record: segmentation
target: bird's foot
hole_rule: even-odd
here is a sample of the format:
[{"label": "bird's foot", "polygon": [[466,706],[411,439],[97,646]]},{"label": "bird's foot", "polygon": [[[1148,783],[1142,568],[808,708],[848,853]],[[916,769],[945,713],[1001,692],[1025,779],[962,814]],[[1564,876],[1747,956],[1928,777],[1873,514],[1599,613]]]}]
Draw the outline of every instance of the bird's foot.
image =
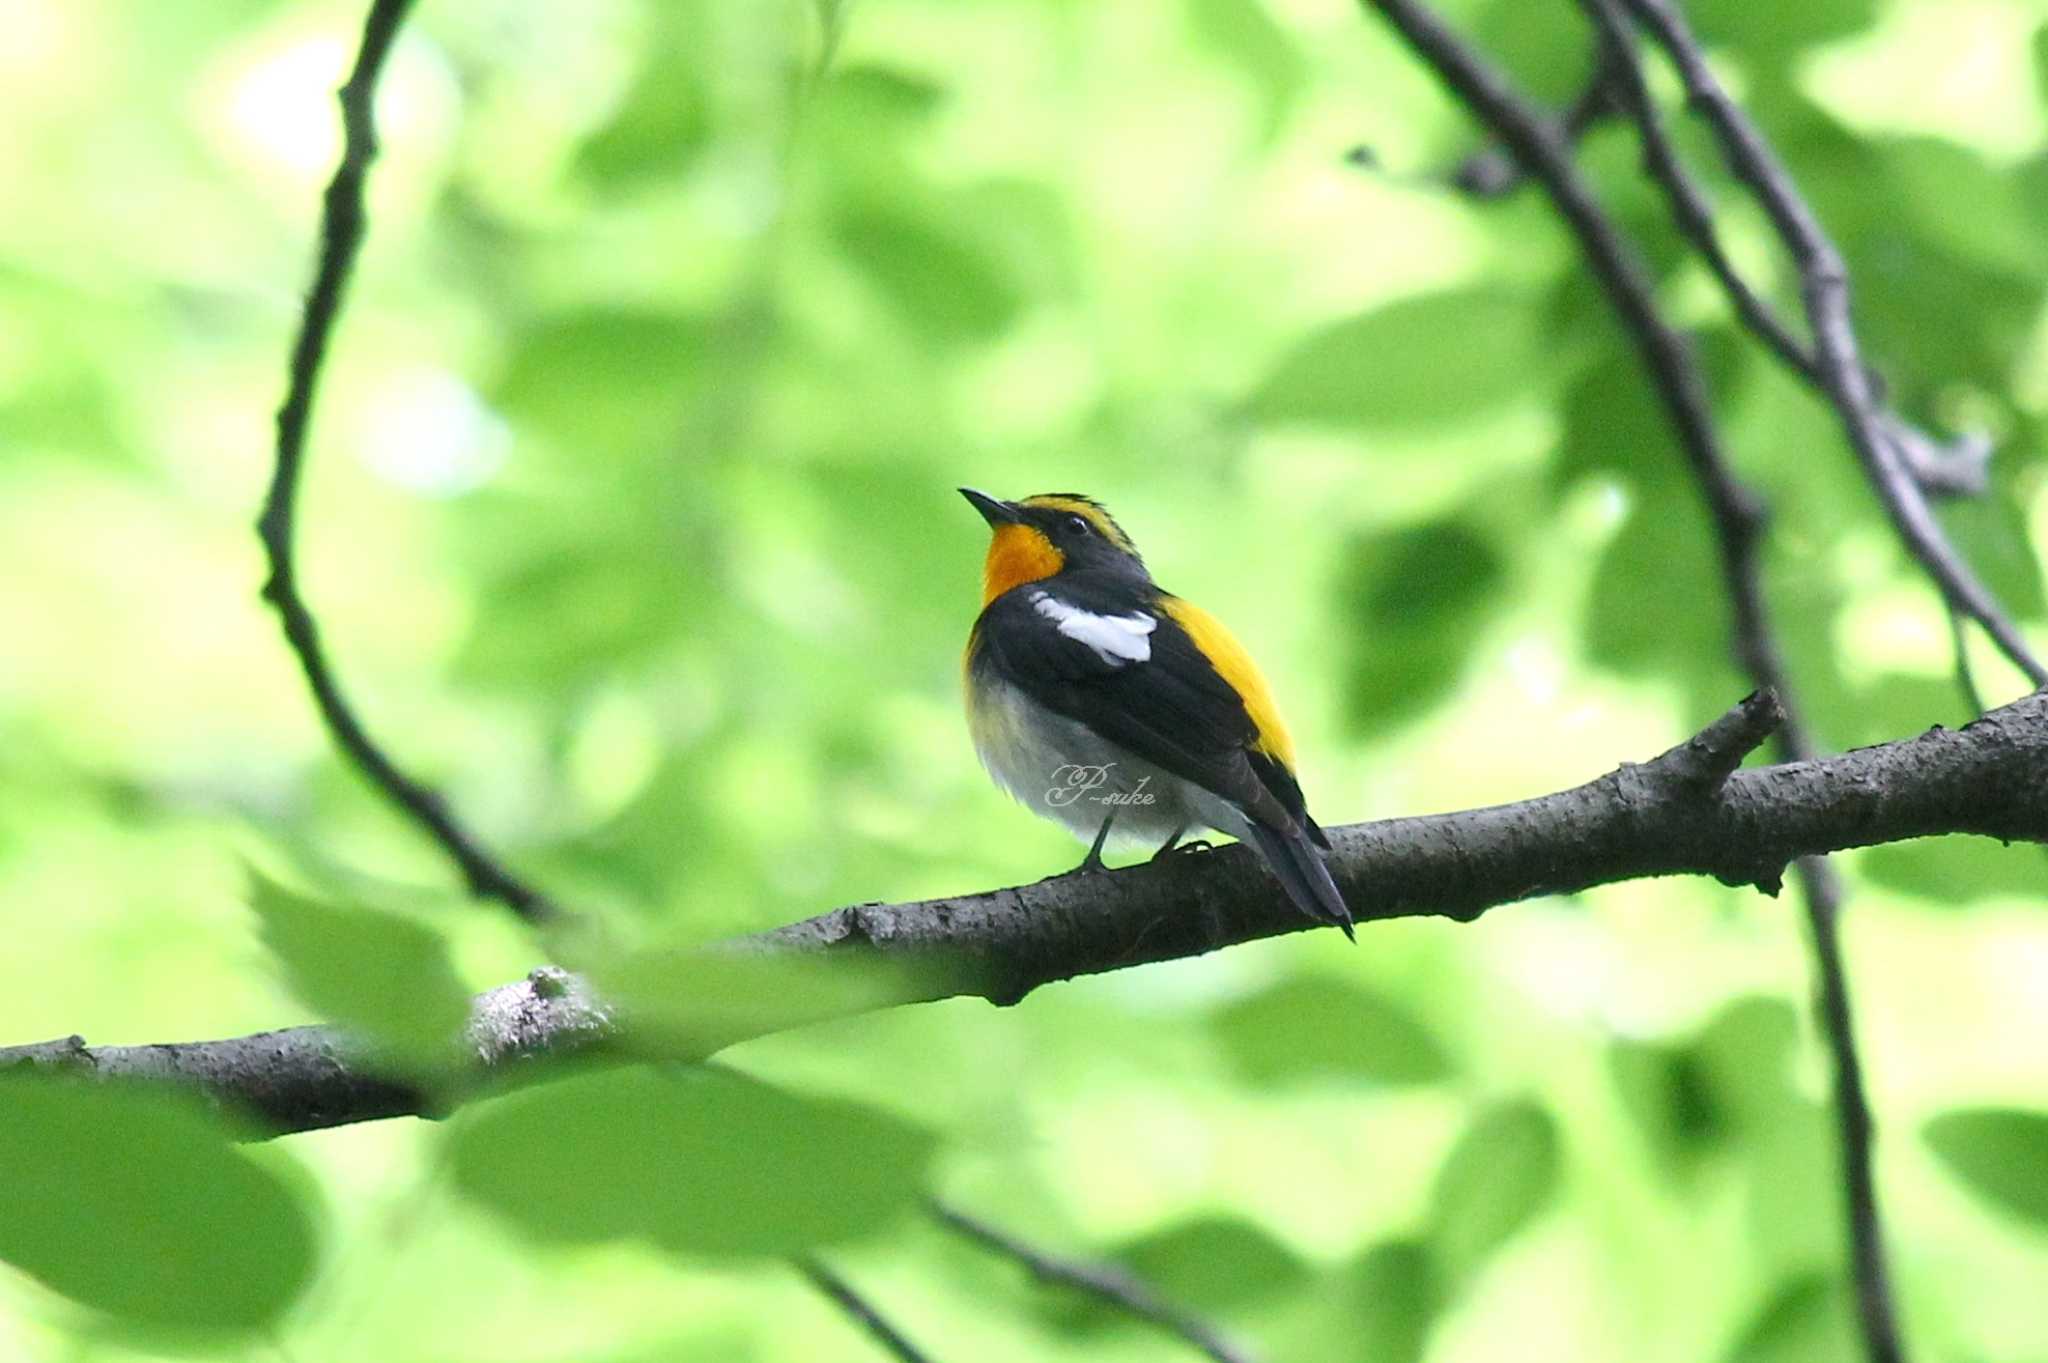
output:
[{"label": "bird's foot", "polygon": [[1170,843],[1154,853],[1151,860],[1155,862],[1163,861],[1173,857],[1213,850],[1213,844],[1203,839],[1194,839],[1186,842]]}]

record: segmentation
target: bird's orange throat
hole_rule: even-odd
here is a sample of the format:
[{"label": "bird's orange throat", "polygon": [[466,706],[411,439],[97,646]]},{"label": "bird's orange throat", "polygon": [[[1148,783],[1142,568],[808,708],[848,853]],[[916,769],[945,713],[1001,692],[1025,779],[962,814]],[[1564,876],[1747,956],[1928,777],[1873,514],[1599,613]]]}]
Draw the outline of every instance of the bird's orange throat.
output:
[{"label": "bird's orange throat", "polygon": [[995,528],[984,565],[983,584],[983,607],[1019,584],[1041,580],[1059,572],[1064,564],[1064,555],[1041,530],[1029,525],[1012,523],[1000,525]]}]

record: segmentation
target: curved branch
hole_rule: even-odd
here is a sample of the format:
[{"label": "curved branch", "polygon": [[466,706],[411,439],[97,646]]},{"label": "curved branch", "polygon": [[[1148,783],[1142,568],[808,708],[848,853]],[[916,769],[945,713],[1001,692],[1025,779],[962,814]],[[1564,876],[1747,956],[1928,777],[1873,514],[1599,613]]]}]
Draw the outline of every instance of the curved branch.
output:
[{"label": "curved branch", "polygon": [[1848,276],[1843,259],[1769,143],[1717,79],[1678,7],[1669,0],[1622,0],[1672,58],[1692,104],[1716,132],[1732,173],[1752,190],[1791,255],[1800,274],[1821,388],[1834,406],[1871,483],[1899,535],[1950,604],[1978,623],[2036,688],[2048,685],[2048,672],[1997,600],[1948,540],[1895,434],[1896,422],[1882,411],[1854,329]]},{"label": "curved branch", "polygon": [[285,637],[300,665],[322,719],[337,745],[367,778],[430,834],[459,868],[472,894],[499,900],[529,921],[545,920],[553,910],[547,898],[503,866],[452,814],[442,796],[405,773],[370,735],[344,693],[320,639],[316,621],[299,590],[294,559],[296,498],[304,466],[306,439],[321,368],[365,230],[364,183],[377,149],[373,108],[377,81],[412,0],[373,0],[352,72],[339,93],[344,133],[343,157],[325,193],[319,259],[290,358],[287,394],[276,416],[277,443],[273,474],[257,528],[270,568],[261,596],[277,610]]},{"label": "curved branch", "polygon": [[[1968,725],[1817,761],[1732,770],[1770,731],[1779,715],[1770,699],[1752,697],[1701,735],[1645,765],[1628,765],[1581,786],[1513,804],[1331,829],[1333,872],[1362,923],[1422,915],[1472,921],[1494,906],[1645,877],[1697,874],[1775,892],[1790,860],[1922,836],[1958,833],[2048,843],[2048,694],[2032,695]],[[870,1009],[972,995],[1008,1005],[1047,983],[1205,952],[1312,928],[1246,849],[1228,847],[1100,874],[1057,876],[1031,885],[921,902],[853,906],[700,951],[700,964],[713,973],[736,953],[792,954],[835,962],[874,959],[917,965],[856,1006]],[[0,1064],[48,1063],[99,1075],[180,1081],[256,1118],[273,1135],[404,1115],[436,1115],[484,1085],[525,1082],[557,1072],[559,1057],[635,1057],[631,1020],[615,1017],[563,972],[546,970],[480,996],[472,1024],[472,1088],[432,1095],[379,1076],[358,1047],[331,1027],[302,1027],[223,1041],[91,1048],[76,1040],[0,1050]],[[749,1037],[821,1020],[816,1001],[789,997],[751,1018]]]},{"label": "curved branch", "polygon": [[941,1202],[931,1203],[932,1215],[942,1224],[987,1249],[1019,1262],[1040,1282],[1074,1289],[1178,1337],[1213,1363],[1251,1363],[1252,1355],[1237,1347],[1203,1319],[1163,1299],[1150,1286],[1119,1267],[1051,1256],[1008,1232]]}]

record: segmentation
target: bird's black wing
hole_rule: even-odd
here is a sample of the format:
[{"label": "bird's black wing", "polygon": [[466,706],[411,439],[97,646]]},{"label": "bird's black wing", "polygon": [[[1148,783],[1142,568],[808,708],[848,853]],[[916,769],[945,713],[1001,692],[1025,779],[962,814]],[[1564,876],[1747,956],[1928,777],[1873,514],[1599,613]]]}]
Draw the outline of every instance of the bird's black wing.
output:
[{"label": "bird's black wing", "polygon": [[[1136,756],[1230,800],[1255,821],[1282,830],[1298,826],[1305,817],[1298,788],[1281,768],[1276,782],[1258,772],[1251,749],[1258,729],[1239,696],[1178,622],[1154,604],[1157,594],[1120,579],[1094,580],[1092,575],[1068,574],[1056,585],[1036,582],[1012,590],[989,605],[976,625],[973,666],[985,667],[1054,712],[1077,721]],[[1062,611],[1113,621],[1146,617],[1151,629],[1129,637],[1144,642],[1143,657],[1121,655],[1122,635],[1111,632],[1107,651],[1088,642],[1089,623],[1067,614],[1070,629],[1062,631]],[[1293,798],[1285,800],[1273,785],[1281,785]]]}]

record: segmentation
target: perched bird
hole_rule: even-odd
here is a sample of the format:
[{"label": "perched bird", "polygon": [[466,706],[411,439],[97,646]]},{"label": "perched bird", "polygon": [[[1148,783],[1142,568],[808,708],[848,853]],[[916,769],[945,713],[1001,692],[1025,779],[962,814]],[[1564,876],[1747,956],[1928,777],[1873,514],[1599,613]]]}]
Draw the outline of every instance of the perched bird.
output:
[{"label": "perched bird", "polygon": [[1352,917],[1324,862],[1329,841],[1308,812],[1294,772],[1295,751],[1266,682],[1241,644],[1211,614],[1157,587],[1128,536],[1097,501],[1074,493],[1044,494],[1010,502],[961,488],[994,531],[983,569],[983,607],[969,637],[964,663],[968,717],[978,756],[999,784],[1032,810],[1094,840],[1080,870],[1097,870],[1113,823],[1121,836],[1158,842],[1156,857],[1171,853],[1190,826],[1218,830],[1253,845],[1299,909],[1352,935]]}]

